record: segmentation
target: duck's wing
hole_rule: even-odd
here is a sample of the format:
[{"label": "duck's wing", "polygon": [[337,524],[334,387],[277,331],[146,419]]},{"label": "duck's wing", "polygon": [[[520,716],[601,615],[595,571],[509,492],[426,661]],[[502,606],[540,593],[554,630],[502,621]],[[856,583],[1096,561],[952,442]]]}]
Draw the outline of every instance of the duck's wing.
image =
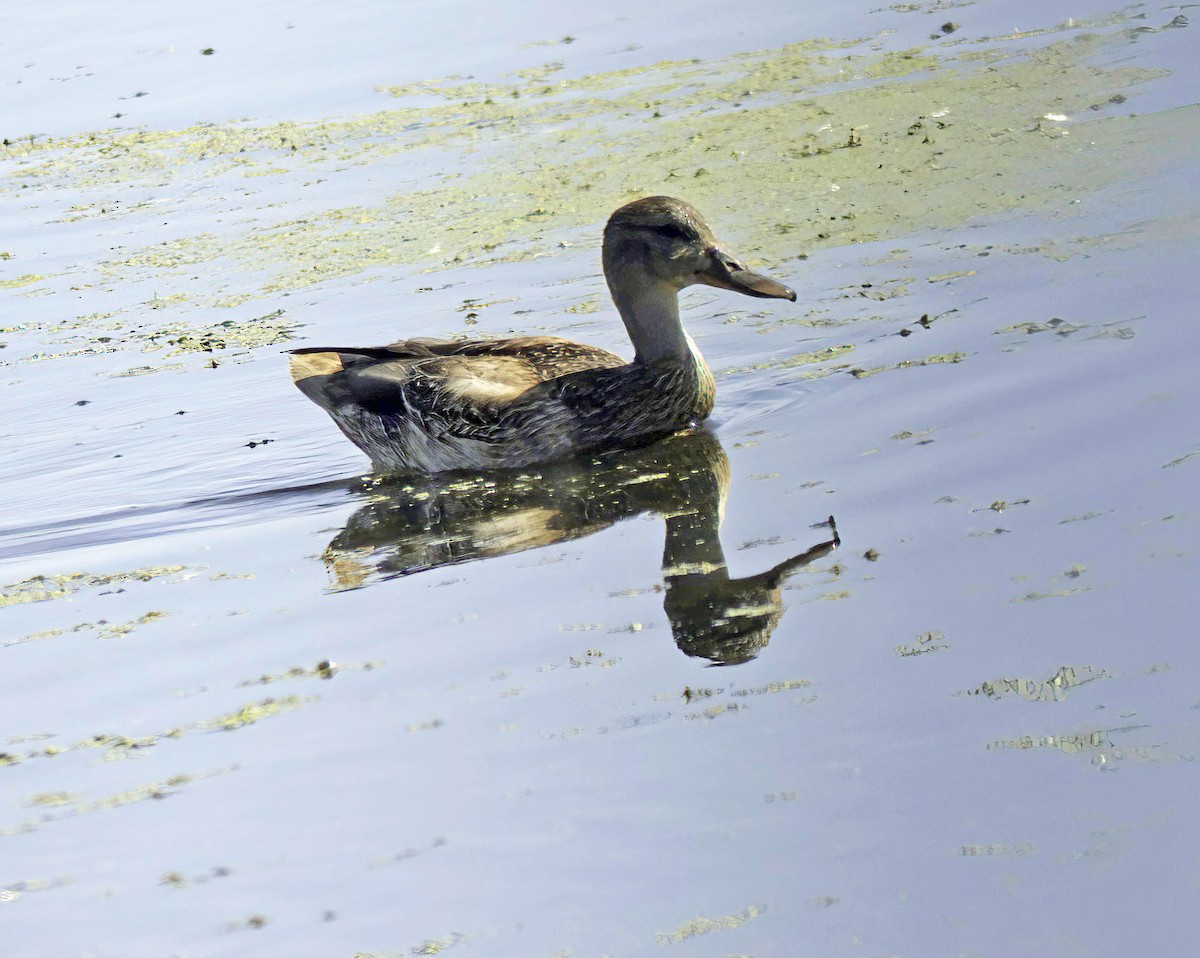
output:
[{"label": "duck's wing", "polygon": [[309,347],[291,351],[291,372],[295,383],[308,397],[328,411],[351,408],[381,416],[403,416],[431,422],[456,435],[459,423],[467,430],[494,420],[503,408],[540,383],[584,370],[612,368],[625,362],[606,350],[554,337],[523,337],[506,339],[450,342],[416,339],[384,346],[352,349]]},{"label": "duck's wing", "polygon": [[624,365],[626,361],[607,350],[558,337],[541,337],[529,336],[487,340],[440,341],[420,338],[398,342],[383,348],[394,357],[430,358],[437,357],[490,357],[518,359],[529,365],[542,382],[575,372],[588,369],[607,368]]},{"label": "duck's wing", "polygon": [[608,368],[583,370],[536,384],[508,402],[492,416],[475,420],[465,417],[448,426],[454,436],[497,445],[519,435],[536,451],[531,458],[546,459],[570,451],[584,451],[624,445],[639,445],[670,434],[704,417],[693,413],[698,378],[694,364],[672,363],[648,365],[634,363]]}]

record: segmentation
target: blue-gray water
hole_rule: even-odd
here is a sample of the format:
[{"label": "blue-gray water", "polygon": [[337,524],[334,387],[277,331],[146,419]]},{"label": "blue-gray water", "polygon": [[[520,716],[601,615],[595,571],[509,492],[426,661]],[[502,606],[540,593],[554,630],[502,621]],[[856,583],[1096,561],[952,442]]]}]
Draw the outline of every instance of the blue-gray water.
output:
[{"label": "blue-gray water", "polygon": [[[29,174],[38,154],[0,155],[0,753],[0,956],[481,955],[1185,956],[1196,946],[1200,658],[1192,634],[1200,506],[1195,263],[1198,257],[1195,21],[1166,26],[1181,9],[984,3],[883,9],[775,4],[569,7],[363,4],[215,5],[206,13],[15,4],[0,40],[0,136],[46,143],[64,165]],[[710,430],[624,457],[445,487],[364,481],[365,460],[287,380],[283,338],[183,349],[180,336],[282,311],[287,341],[368,344],[408,335],[547,330],[628,352],[599,276],[596,217],[532,255],[438,268],[380,263],[270,290],[274,256],[205,259],[196,248],[228,249],[334,207],[372,210],[396,191],[451,187],[459,150],[331,154],[311,170],[209,167],[172,140],[113,176],[75,137],[116,126],[150,133],[211,124],[333,121],[384,108],[384,87],[454,76],[488,79],[556,59],[566,80],[690,58],[714,60],[810,39],[871,37],[882,52],[923,48],[953,20],[953,41],[996,36],[981,71],[1046,44],[1108,38],[1084,69],[1142,70],[1098,109],[1066,115],[1028,90],[1025,126],[998,135],[1087,137],[1115,109],[1139,118],[1118,152],[1044,172],[1039,199],[948,222],[935,211],[877,239],[808,246],[770,264],[801,302],[751,306],[710,290],[684,294],[685,319],[720,379]],[[714,209],[713,226],[752,249],[783,215],[741,219]],[[814,546],[817,552],[774,593],[754,577]],[[187,239],[192,258],[175,269],[150,254]],[[548,164],[573,145],[542,136],[527,147]],[[760,196],[800,217],[825,198]],[[758,629],[731,642],[720,624],[755,618]],[[724,557],[733,583],[702,574]],[[843,544],[826,553],[831,514]],[[646,184],[686,196],[687,182]]]}]

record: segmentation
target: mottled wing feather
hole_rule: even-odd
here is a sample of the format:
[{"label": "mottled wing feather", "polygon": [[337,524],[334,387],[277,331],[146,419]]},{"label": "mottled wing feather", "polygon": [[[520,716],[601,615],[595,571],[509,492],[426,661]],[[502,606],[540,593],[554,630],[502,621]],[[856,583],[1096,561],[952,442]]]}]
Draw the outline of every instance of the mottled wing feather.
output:
[{"label": "mottled wing feather", "polygon": [[612,368],[589,370],[562,376],[532,388],[488,421],[452,423],[449,428],[453,435],[489,443],[501,443],[516,435],[545,448],[547,455],[555,449],[575,448],[583,450],[655,439],[687,426],[690,420],[688,397],[694,394],[696,375],[691,365],[672,363],[653,366],[627,364]]},{"label": "mottled wing feather", "polygon": [[[544,380],[584,369],[603,368],[624,364],[624,360],[609,351],[558,337],[535,337],[531,336],[486,340],[443,341],[422,338],[400,341],[386,346],[345,351],[379,361],[444,357],[463,357],[508,356],[526,360],[538,370],[540,379]],[[320,348],[307,348],[296,352],[322,352]]]},{"label": "mottled wing feather", "polygon": [[341,369],[301,388],[325,408],[353,405],[378,416],[403,415],[448,425],[462,419],[470,424],[493,421],[501,409],[534,385],[577,372],[623,366],[625,360],[605,350],[555,337],[520,337],[494,340],[445,341],[414,339],[379,347],[340,349],[308,347],[291,351],[296,355],[317,354],[337,356]]}]

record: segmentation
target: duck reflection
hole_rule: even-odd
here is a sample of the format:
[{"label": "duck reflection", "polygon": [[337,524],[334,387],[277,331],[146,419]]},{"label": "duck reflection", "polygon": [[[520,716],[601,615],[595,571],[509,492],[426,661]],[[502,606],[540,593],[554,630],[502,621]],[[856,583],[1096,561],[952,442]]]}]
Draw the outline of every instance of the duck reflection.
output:
[{"label": "duck reflection", "polygon": [[543,465],[535,470],[428,477],[418,481],[395,479],[370,480],[371,501],[356,512],[328,546],[323,557],[339,591],[362,586],[373,573],[388,578],[549,545],[585,536],[638,514],[653,513],[665,518],[666,535],[663,559],[664,605],[677,646],[686,654],[730,665],[754,658],[767,643],[783,612],[781,589],[788,575],[834,550],[840,542],[831,516],[826,522],[829,538],[757,575],[735,579],[730,577],[718,532],[729,488],[729,462],[715,436],[702,430],[677,435],[644,448],[616,451],[588,459]]}]

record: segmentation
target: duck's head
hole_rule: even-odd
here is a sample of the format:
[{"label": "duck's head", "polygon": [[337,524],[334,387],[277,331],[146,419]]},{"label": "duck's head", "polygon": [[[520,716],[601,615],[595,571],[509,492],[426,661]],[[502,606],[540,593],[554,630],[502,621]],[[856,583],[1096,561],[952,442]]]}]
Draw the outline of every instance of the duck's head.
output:
[{"label": "duck's head", "polygon": [[727,251],[695,209],[683,201],[671,197],[655,196],[639,199],[619,208],[609,219],[604,232],[603,259],[605,273],[614,296],[620,302],[619,292],[624,285],[668,287],[675,292],[687,286],[700,283],[757,297],[797,300],[792,289],[751,270]]}]

